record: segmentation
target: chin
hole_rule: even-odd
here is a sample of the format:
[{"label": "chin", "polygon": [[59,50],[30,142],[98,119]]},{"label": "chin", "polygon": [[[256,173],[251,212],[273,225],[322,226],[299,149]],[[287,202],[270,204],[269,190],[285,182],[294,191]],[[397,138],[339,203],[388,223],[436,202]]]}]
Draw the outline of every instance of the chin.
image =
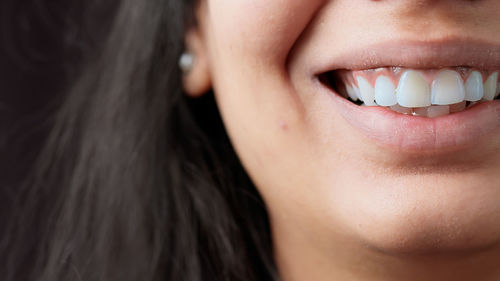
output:
[{"label": "chin", "polygon": [[468,222],[456,222],[456,226],[443,225],[431,222],[424,222],[420,225],[416,226],[410,222],[399,222],[397,226],[389,226],[383,231],[372,234],[362,233],[363,243],[367,248],[379,253],[392,256],[406,256],[410,257],[433,256],[449,256],[471,254],[490,250],[496,247],[500,240],[499,234],[496,228]]},{"label": "chin", "polygon": [[365,246],[377,252],[398,256],[453,255],[458,253],[483,251],[494,248],[500,241],[500,205],[497,200],[500,196],[500,184],[487,178],[481,180],[480,177],[443,175],[430,175],[411,178],[407,177],[400,180],[389,180],[385,183],[380,182],[374,185],[358,187],[358,198],[354,194],[350,200],[353,204],[343,206],[349,210],[344,210],[345,214],[350,214],[348,220],[353,236],[362,241]]}]

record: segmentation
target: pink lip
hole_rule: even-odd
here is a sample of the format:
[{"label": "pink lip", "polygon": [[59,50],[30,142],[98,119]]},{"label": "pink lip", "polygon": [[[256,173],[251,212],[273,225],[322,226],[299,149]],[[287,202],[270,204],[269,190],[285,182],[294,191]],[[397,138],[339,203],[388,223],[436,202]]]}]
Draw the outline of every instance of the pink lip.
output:
[{"label": "pink lip", "polygon": [[380,43],[369,45],[360,44],[355,47],[333,55],[325,54],[325,56],[319,55],[314,58],[310,65],[315,66],[309,71],[314,75],[318,75],[322,73],[338,69],[359,70],[390,66],[397,66],[409,68],[431,69],[436,68],[462,66],[466,66],[477,69],[490,70],[495,70],[500,68],[500,44],[478,40],[471,40],[463,38],[448,38],[432,41],[409,41],[405,40],[399,41],[383,41]]},{"label": "pink lip", "polygon": [[354,104],[334,93],[325,86],[321,86],[323,90],[328,91],[333,100],[337,110],[350,125],[369,138],[384,146],[391,147],[400,151],[415,152],[449,151],[457,150],[480,143],[483,139],[500,133],[500,101],[485,102],[464,111],[437,118],[427,118],[411,116],[397,113],[382,107],[362,107]]}]

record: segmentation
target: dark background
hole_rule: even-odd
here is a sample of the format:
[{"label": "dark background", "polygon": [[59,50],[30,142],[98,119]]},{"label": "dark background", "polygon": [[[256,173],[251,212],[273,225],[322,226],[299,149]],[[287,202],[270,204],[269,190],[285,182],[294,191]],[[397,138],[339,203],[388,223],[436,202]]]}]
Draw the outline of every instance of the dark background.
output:
[{"label": "dark background", "polygon": [[98,30],[101,17],[97,14],[88,18],[88,11],[92,4],[92,0],[0,0],[0,221],[7,217],[15,192],[19,189],[19,185],[26,177],[50,127],[50,118],[60,102],[65,92],[71,85],[78,72],[78,67],[82,62],[82,55],[90,49],[99,37],[94,30]]}]

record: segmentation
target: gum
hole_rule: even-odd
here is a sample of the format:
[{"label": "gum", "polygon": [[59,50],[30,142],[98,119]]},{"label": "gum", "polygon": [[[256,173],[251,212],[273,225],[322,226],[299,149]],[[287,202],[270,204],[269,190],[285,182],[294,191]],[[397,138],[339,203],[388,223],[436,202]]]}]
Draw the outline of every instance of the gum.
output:
[{"label": "gum", "polygon": [[[338,70],[337,73],[343,82],[350,85],[357,85],[356,77],[364,77],[374,88],[376,80],[380,75],[384,75],[390,79],[396,87],[403,73],[408,70],[415,70],[421,73],[430,85],[439,72],[446,69],[456,71],[461,76],[463,81],[466,81],[472,71],[477,71],[482,74],[483,82],[484,83],[490,75],[496,72],[500,72],[500,70],[482,70],[465,67],[446,68],[436,69],[413,69],[398,67],[385,67],[381,68],[364,70]],[[500,76],[497,82],[500,83]]]}]

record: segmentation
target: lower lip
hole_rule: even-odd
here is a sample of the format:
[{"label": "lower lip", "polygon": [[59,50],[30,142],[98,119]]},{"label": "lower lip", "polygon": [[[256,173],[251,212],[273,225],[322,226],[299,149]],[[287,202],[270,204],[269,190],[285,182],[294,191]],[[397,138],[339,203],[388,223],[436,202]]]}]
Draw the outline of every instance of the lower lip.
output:
[{"label": "lower lip", "polygon": [[485,102],[460,112],[436,118],[428,118],[405,115],[393,111],[383,107],[358,106],[334,93],[328,89],[330,96],[332,96],[339,113],[344,117],[347,122],[369,138],[384,146],[389,146],[402,151],[414,152],[441,151],[457,150],[466,147],[476,145],[488,138],[497,136],[500,132],[500,101]]}]

